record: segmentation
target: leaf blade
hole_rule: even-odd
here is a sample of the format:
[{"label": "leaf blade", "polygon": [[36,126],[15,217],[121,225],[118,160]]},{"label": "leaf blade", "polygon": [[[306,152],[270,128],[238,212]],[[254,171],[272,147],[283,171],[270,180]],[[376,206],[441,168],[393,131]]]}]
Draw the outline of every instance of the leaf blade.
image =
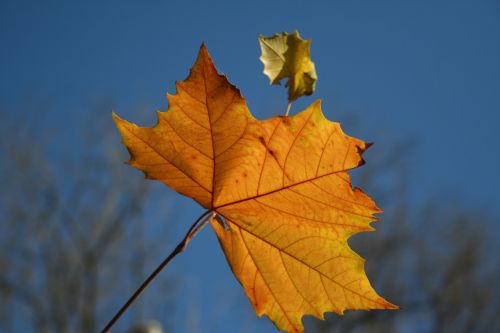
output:
[{"label": "leaf blade", "polygon": [[[319,101],[302,112],[290,117],[276,117],[263,121],[250,121],[248,133],[224,156],[220,156],[225,164],[230,165],[226,174],[216,173],[217,184],[226,184],[232,180],[231,186],[217,187],[214,209],[227,219],[229,227],[238,231],[239,235],[224,229],[217,225],[213,225],[227,259],[237,278],[243,286],[257,313],[268,315],[278,328],[293,332],[302,332],[301,316],[308,313],[321,319],[326,310],[341,313],[348,309],[363,309],[396,308],[376,293],[370,285],[363,268],[364,260],[352,251],[346,241],[352,234],[374,230],[369,224],[377,219],[373,214],[381,212],[372,200],[359,189],[352,189],[347,171],[363,164],[362,154],[369,145],[360,140],[344,135],[339,124],[327,120],[322,114]],[[255,262],[249,273],[239,269],[238,261],[248,261],[248,255]],[[248,280],[248,274],[258,275],[262,279],[260,288],[256,288],[254,282]],[[230,253],[229,244],[241,253],[239,258]],[[316,254],[307,253],[307,248],[313,248]],[[283,276],[278,282],[265,282],[275,280],[277,276]],[[317,290],[318,286],[324,286],[325,291]],[[302,276],[298,280],[291,276]],[[272,258],[267,264],[265,258]]]},{"label": "leaf blade", "polygon": [[315,88],[317,77],[314,63],[310,60],[310,40],[303,40],[300,36],[297,31],[291,34],[285,33],[277,34],[268,37],[260,35],[259,40],[262,54],[260,59],[264,65],[264,74],[269,77],[271,84],[279,84],[282,79],[288,78],[286,85],[288,88],[288,99],[291,102],[303,95],[311,95]]},{"label": "leaf blade", "polygon": [[173,95],[167,94],[169,105],[167,112],[157,112],[157,124],[150,128],[137,126],[122,119],[114,114],[113,117],[131,157],[129,164],[145,173],[146,178],[159,180],[176,191],[193,199],[206,208],[212,207],[213,189],[213,177],[215,166],[215,156],[229,147],[240,137],[249,119],[253,119],[238,89],[231,84],[226,77],[218,73],[208,52],[205,45],[202,45],[195,63],[187,79],[176,83],[177,93]]},{"label": "leaf blade", "polygon": [[147,177],[159,180],[180,193],[186,195],[225,218],[227,230],[219,219],[212,224],[230,266],[254,307],[258,315],[267,315],[278,328],[293,332],[303,332],[302,315],[310,314],[322,319],[324,311],[342,313],[347,309],[397,308],[378,295],[371,286],[364,271],[364,260],[350,249],[347,240],[352,234],[374,230],[369,224],[377,219],[374,214],[380,212],[373,201],[359,189],[351,187],[348,171],[365,163],[361,155],[370,146],[363,141],[344,134],[339,124],[328,120],[323,115],[319,101],[315,102],[303,111],[291,117],[275,117],[261,121],[254,119],[238,89],[216,70],[206,48],[202,46],[196,62],[187,80],[177,83],[177,94],[168,96],[170,104],[166,113],[158,113],[158,122],[153,128],[142,128],[113,115],[124,142],[131,154],[130,164],[146,173]]}]

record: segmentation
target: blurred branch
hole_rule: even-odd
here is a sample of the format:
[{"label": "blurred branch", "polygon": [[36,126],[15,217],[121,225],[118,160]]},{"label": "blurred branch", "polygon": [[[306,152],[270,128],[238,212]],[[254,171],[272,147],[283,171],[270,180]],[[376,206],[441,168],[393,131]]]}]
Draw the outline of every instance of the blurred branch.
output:
[{"label": "blurred branch", "polygon": [[[113,299],[117,298],[126,287],[143,277],[130,270],[131,262],[145,262],[145,251],[131,256],[131,251],[136,248],[145,248],[143,237],[136,237],[137,231],[146,227],[138,223],[145,213],[144,207],[150,191],[147,183],[140,177],[131,180],[125,173],[133,171],[123,167],[124,154],[106,151],[109,141],[117,138],[108,133],[116,133],[107,108],[106,113],[110,121],[105,124],[99,122],[98,111],[88,113],[89,126],[79,126],[68,134],[57,132],[60,140],[44,137],[55,132],[48,129],[42,130],[24,119],[17,121],[12,113],[2,112],[0,116],[0,148],[2,152],[0,156],[0,184],[2,188],[0,210],[0,291],[4,305],[0,309],[0,329],[10,327],[7,331],[66,332],[96,332],[96,324],[102,320],[102,313],[113,305]],[[157,233],[163,242],[169,237],[159,229]],[[37,130],[24,130],[27,126]]]}]

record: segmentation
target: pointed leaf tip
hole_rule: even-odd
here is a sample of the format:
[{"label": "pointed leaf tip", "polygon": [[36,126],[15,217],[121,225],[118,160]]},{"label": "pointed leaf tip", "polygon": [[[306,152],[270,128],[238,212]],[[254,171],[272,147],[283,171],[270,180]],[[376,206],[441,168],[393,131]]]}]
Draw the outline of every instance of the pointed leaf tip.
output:
[{"label": "pointed leaf tip", "polygon": [[205,42],[201,42],[203,43],[200,45],[200,51],[204,50],[203,51],[208,53],[208,50]]}]

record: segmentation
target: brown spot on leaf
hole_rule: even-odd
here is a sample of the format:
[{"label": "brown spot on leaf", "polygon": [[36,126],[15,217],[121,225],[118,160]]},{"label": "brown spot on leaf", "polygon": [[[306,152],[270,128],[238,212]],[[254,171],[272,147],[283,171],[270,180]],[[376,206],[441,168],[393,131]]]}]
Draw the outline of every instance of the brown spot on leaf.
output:
[{"label": "brown spot on leaf", "polygon": [[286,116],[282,116],[280,117],[283,124],[287,126],[290,126],[291,125],[290,118],[291,117]]}]

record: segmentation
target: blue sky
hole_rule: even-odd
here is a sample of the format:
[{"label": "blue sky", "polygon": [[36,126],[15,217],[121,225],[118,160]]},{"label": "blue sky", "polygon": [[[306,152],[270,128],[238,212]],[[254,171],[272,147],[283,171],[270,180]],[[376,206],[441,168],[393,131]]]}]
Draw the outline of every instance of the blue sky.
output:
[{"label": "blue sky", "polygon": [[[368,141],[380,142],[385,133],[390,132],[395,138],[410,136],[416,139],[418,146],[408,177],[414,185],[412,192],[420,201],[437,193],[459,194],[467,203],[492,210],[500,203],[499,150],[497,146],[500,117],[500,2],[493,0],[467,1],[190,1],[101,1],[91,2],[51,1],[4,1],[0,2],[0,104],[2,112],[16,112],[18,117],[35,117],[52,126],[70,131],[92,101],[107,99],[119,115],[143,125],[152,125],[155,121],[155,109],[166,110],[165,92],[174,93],[174,81],[186,78],[201,43],[205,42],[219,70],[240,88],[254,114],[261,119],[281,114],[286,105],[286,90],[279,87],[270,87],[259,60],[258,33],[270,35],[276,32],[298,30],[304,38],[312,38],[312,55],[319,77],[316,93],[293,105],[292,114],[319,97],[323,100],[324,113],[331,119],[351,112],[361,118],[366,132],[344,130]],[[217,331],[241,327],[241,317],[252,316],[239,288],[226,265],[212,233],[206,229],[170,269],[185,275],[200,290],[200,320],[215,326],[209,330]],[[190,223],[202,210],[166,190],[165,197],[179,214],[173,223],[177,231]],[[219,319],[208,316],[221,297],[231,299]],[[43,115],[26,102],[47,102],[52,110]],[[109,122],[112,130],[111,110],[98,116]],[[264,318],[257,323],[266,330],[271,327]],[[142,177],[139,173],[131,171],[131,176]],[[227,319],[229,313],[240,319]],[[375,145],[370,154],[377,154]],[[238,311],[230,305],[238,304]]]}]

